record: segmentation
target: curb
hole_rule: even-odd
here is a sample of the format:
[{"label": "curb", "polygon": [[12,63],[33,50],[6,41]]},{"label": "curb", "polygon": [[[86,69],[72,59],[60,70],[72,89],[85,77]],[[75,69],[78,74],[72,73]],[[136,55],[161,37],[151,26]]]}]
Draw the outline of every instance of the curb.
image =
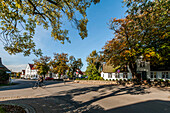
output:
[{"label": "curb", "polygon": [[28,98],[26,99],[31,98],[37,98],[46,97],[50,95],[44,95],[42,96],[22,96],[8,97],[0,97],[0,101],[12,99],[23,99]]},{"label": "curb", "polygon": [[25,113],[36,113],[36,112],[34,108],[30,106],[25,104],[13,103],[0,103],[0,105],[12,105],[19,106],[23,108],[25,108],[23,109],[27,112]]}]

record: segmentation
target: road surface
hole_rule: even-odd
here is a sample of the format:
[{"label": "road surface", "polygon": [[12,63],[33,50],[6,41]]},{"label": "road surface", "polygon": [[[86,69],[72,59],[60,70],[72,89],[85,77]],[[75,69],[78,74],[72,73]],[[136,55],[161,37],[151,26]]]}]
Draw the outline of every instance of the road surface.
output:
[{"label": "road surface", "polygon": [[64,112],[68,113],[72,112],[83,113],[81,112],[98,113],[106,112],[111,113],[125,113],[123,112],[130,113],[170,113],[170,92],[166,90],[157,88],[150,88],[141,86],[129,87],[122,86],[106,85],[95,85],[81,84],[69,82],[65,84],[63,82],[49,81],[44,83],[48,86],[44,89],[40,88],[34,90],[30,87],[36,82],[33,80],[23,80],[17,79],[13,81],[20,84],[17,85],[4,87],[0,87],[0,103],[17,103],[27,105],[33,107],[37,113],[49,113]]}]

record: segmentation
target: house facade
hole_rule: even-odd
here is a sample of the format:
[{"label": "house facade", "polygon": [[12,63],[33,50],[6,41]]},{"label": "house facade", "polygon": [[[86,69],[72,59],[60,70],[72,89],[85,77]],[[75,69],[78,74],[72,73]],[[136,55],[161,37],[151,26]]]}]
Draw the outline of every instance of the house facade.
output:
[{"label": "house facade", "polygon": [[[137,73],[136,77],[140,80],[145,80],[150,79],[152,81],[156,79],[170,80],[170,66],[159,66],[155,67],[151,65],[149,61],[143,61],[140,59],[138,59],[137,62]],[[106,80],[118,80],[123,79],[121,80],[127,79],[125,80],[132,79],[132,74],[128,66],[127,65],[127,70],[125,71],[121,71],[113,72],[113,65],[111,69],[110,67],[110,70],[106,69],[109,67],[104,65],[103,67],[103,71],[101,73],[101,77],[102,77]]]},{"label": "house facade", "polygon": [[21,79],[25,77],[25,70],[22,70],[21,75]]},{"label": "house facade", "polygon": [[7,73],[11,73],[11,71],[6,67],[2,64],[2,61],[0,57],[0,70],[2,70],[6,72]]},{"label": "house facade", "polygon": [[[8,74],[11,74],[11,72],[7,67],[2,64],[1,57],[0,59],[0,71],[5,71],[7,75]],[[0,84],[3,83],[1,84],[6,84],[12,81],[10,81],[10,76],[9,79],[8,77],[6,81],[5,79],[5,81],[0,79]]]},{"label": "house facade", "polygon": [[38,79],[39,78],[38,71],[39,70],[35,69],[34,64],[27,64],[25,71],[24,79],[25,78],[26,79]]}]

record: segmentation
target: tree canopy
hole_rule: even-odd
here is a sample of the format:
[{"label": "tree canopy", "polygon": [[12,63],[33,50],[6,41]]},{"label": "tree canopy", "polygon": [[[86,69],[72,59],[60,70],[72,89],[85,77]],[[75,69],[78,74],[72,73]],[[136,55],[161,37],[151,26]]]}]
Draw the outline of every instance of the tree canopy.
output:
[{"label": "tree canopy", "polygon": [[52,66],[52,72],[57,73],[60,75],[62,74],[65,75],[66,71],[67,69],[68,71],[69,67],[67,63],[69,62],[68,55],[69,54],[64,53],[58,54],[60,53],[54,53],[54,59],[50,61],[50,65]]},{"label": "tree canopy", "polygon": [[88,64],[86,71],[87,76],[88,74],[88,79],[93,80],[100,80],[103,78],[100,77],[100,73],[102,65],[102,64],[101,62],[103,58],[102,55],[98,54],[99,53],[95,51],[97,50],[93,50],[90,54],[86,59],[86,60]]},{"label": "tree canopy", "polygon": [[38,59],[34,59],[34,61],[33,59],[35,67],[34,68],[38,70],[38,74],[41,75],[43,75],[45,78],[45,76],[48,72],[50,68],[49,63],[49,62],[51,58],[47,56],[42,56]]},{"label": "tree canopy", "polygon": [[101,71],[101,64],[102,66],[101,62],[103,58],[102,55],[101,55],[95,50],[93,50],[90,54],[86,59],[86,60],[89,66],[90,65],[94,65],[99,72]]},{"label": "tree canopy", "polygon": [[68,35],[68,29],[63,28],[63,24],[64,24],[63,20],[66,19],[73,23],[78,30],[79,34],[83,40],[87,35],[87,23],[88,21],[86,12],[87,8],[91,6],[92,3],[96,4],[97,3],[101,1],[99,0],[2,0],[0,3],[0,39],[2,42],[6,51],[8,51],[9,54],[24,53],[24,55],[28,55],[33,52],[36,56],[37,55],[41,54],[41,50],[35,48],[35,44],[33,40],[33,39],[37,25],[40,25],[44,27],[44,29],[48,29],[51,28],[51,38],[52,36],[55,40],[59,40],[62,43],[67,40],[69,43],[70,41]]},{"label": "tree canopy", "polygon": [[169,62],[170,56],[169,52],[170,52],[169,26],[169,22],[170,18],[168,17],[168,13],[169,9],[168,0],[158,0],[154,1],[146,0],[132,0],[134,1],[129,0],[125,0],[125,4],[129,9],[127,10],[127,14],[128,14],[125,18],[121,19],[116,19],[116,18],[110,21],[110,27],[113,31],[114,29],[115,38],[110,41],[108,41],[104,47],[105,59],[108,63],[116,65],[129,65],[130,68],[132,72],[133,76],[135,76],[136,72],[137,65],[136,64],[136,60],[141,56],[143,56],[143,60],[152,60],[151,64],[152,63],[156,63],[159,64],[167,62]]},{"label": "tree canopy", "polygon": [[83,65],[81,58],[76,59],[74,56],[70,56],[69,59],[69,64],[68,62],[69,69],[68,74],[71,78],[72,77],[74,76],[74,72],[78,71],[77,70],[77,69],[81,69]]}]

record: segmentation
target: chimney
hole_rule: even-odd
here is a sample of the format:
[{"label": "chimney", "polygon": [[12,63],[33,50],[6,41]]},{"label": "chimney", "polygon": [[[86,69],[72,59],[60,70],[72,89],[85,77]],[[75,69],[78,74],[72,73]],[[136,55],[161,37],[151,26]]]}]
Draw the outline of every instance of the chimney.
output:
[{"label": "chimney", "polygon": [[0,67],[4,67],[1,60],[1,56],[0,59]]}]

